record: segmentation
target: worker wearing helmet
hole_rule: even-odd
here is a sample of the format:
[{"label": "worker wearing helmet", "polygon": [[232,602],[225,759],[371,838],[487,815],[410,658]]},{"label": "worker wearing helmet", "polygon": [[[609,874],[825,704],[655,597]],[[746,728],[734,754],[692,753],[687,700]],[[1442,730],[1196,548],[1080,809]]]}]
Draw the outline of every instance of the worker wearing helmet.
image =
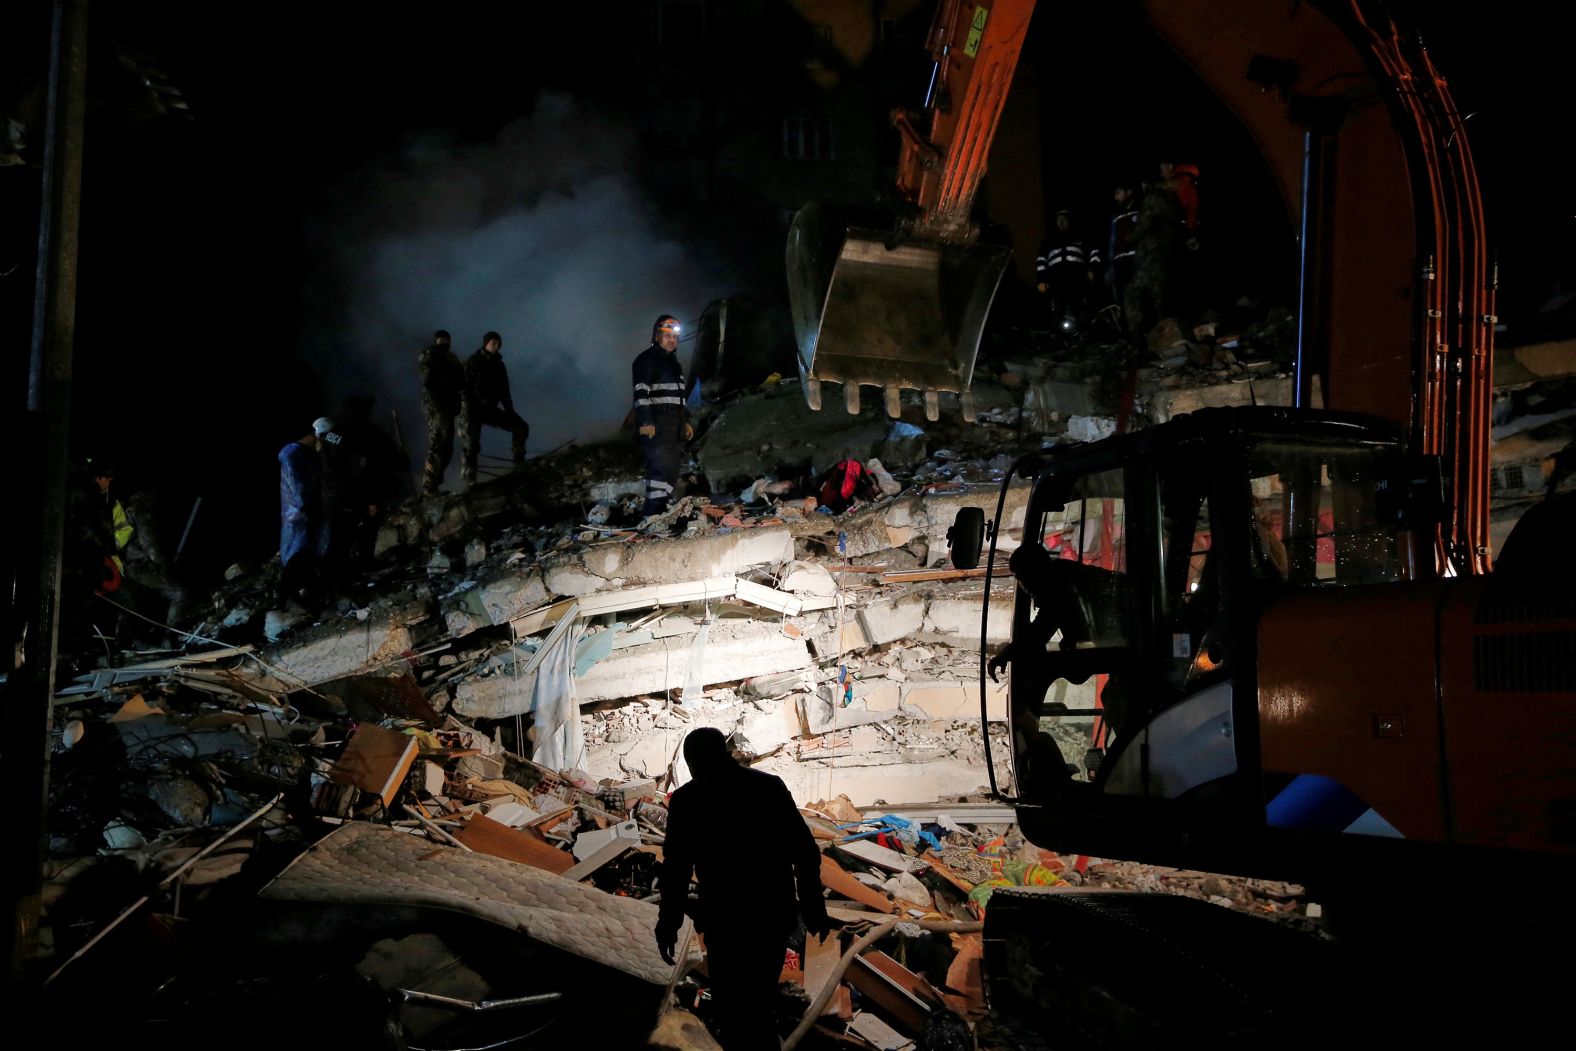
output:
[{"label": "worker wearing helmet", "polygon": [[633,410],[637,425],[638,440],[646,462],[646,484],[643,514],[647,516],[663,513],[671,499],[683,454],[683,442],[693,437],[693,430],[687,419],[684,376],[676,355],[682,326],[674,316],[663,314],[653,324],[651,345],[636,358],[632,366]]}]

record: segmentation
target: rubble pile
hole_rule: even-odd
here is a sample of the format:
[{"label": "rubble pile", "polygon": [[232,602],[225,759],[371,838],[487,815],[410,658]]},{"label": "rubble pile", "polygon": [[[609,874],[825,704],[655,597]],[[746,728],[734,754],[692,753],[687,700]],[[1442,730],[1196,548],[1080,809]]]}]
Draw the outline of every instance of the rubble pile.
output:
[{"label": "rubble pile", "polygon": [[[987,733],[1006,755],[1006,691],[991,683],[980,723],[979,662],[1009,635],[1012,580],[950,566],[946,535],[960,507],[994,508],[1013,455],[1048,439],[1022,436],[1030,386],[983,383],[972,425],[809,413],[793,384],[774,384],[707,409],[685,494],[665,514],[637,521],[641,468],[623,444],[562,450],[464,493],[416,499],[382,521],[374,556],[321,612],[275,608],[276,567],[233,569],[181,652],[115,655],[64,680],[56,704],[49,931],[64,986],[91,981],[147,951],[147,906],[164,941],[148,976],[182,969],[182,929],[233,930],[236,909],[252,923],[201,992],[176,982],[167,995],[300,995],[300,971],[257,973],[280,945],[319,944],[338,970],[316,976],[323,990],[372,979],[422,1046],[478,1046],[522,1031],[522,1010],[555,1024],[602,1015],[606,1046],[637,1046],[678,984],[678,1000],[705,1015],[704,973],[676,977],[652,944],[667,793],[689,779],[679,745],[698,726],[722,729],[737,757],[784,779],[824,850],[823,876],[844,932],[786,962],[787,1012],[824,999],[809,1025],[879,1048],[982,1015],[977,925],[996,886],[1128,886],[1193,894],[1268,916],[1295,909],[1294,890],[1042,854],[1016,837],[1009,808],[968,804],[921,814],[893,808],[913,801],[980,798]],[[1008,552],[1020,542],[1028,484],[1010,484],[997,542]],[[895,918],[881,945],[831,983],[826,968],[867,932]],[[658,1032],[684,1030],[688,1046],[706,1046],[695,1028],[669,1013]],[[982,640],[981,604],[989,588],[993,602]]]}]

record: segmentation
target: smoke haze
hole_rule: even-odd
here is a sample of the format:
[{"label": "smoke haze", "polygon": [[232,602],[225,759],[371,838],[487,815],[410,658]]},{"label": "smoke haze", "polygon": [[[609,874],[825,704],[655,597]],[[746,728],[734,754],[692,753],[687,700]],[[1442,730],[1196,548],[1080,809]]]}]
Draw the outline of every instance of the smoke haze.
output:
[{"label": "smoke haze", "polygon": [[[503,129],[491,144],[463,144],[428,137],[341,182],[310,234],[321,266],[306,295],[307,349],[337,395],[373,394],[377,419],[387,427],[393,407],[415,464],[426,450],[416,358],[436,328],[448,329],[462,361],[478,348],[485,330],[500,332],[516,408],[531,426],[530,452],[541,453],[571,439],[590,440],[610,436],[629,411],[631,359],[648,344],[652,321],[662,312],[690,321],[721,291],[715,274],[692,258],[630,172],[635,141],[577,99],[544,94],[532,115]],[[483,455],[507,456],[508,434],[488,427],[483,434]],[[459,466],[451,462],[448,485],[454,486]]]}]

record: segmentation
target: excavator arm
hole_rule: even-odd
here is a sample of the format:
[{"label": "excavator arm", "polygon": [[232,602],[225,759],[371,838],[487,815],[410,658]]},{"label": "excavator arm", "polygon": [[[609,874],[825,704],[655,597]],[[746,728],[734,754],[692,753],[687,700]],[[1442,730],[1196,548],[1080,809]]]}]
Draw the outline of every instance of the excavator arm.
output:
[{"label": "excavator arm", "polygon": [[1291,215],[1303,233],[1298,371],[1299,404],[1308,405],[1315,375],[1321,380],[1324,407],[1385,417],[1406,428],[1413,451],[1443,458],[1448,511],[1439,536],[1439,557],[1462,575],[1488,571],[1487,444],[1495,296],[1475,167],[1459,113],[1427,51],[1367,0],[1283,4],[1221,3],[1216,0],[1145,0],[1149,21],[1247,128],[1267,159]]},{"label": "excavator arm", "polygon": [[1009,246],[984,240],[970,213],[1034,7],[1034,0],[941,0],[929,36],[933,70],[923,111],[895,110],[892,120],[901,137],[897,182],[898,215],[859,218],[815,202],[800,209],[790,231],[786,264],[802,381],[810,407],[820,409],[822,381],[841,382],[849,412],[859,412],[861,384],[883,388],[887,413],[899,416],[903,388],[923,391],[927,418],[938,419],[942,391],[967,396],[984,321],[1012,255]]}]

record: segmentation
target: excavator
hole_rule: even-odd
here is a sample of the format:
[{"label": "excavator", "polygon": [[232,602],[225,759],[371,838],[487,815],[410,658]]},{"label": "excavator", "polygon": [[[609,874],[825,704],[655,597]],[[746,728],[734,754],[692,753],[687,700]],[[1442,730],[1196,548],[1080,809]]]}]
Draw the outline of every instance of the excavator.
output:
[{"label": "excavator", "polygon": [[891,119],[901,138],[895,189],[896,215],[859,215],[815,201],[798,211],[789,230],[786,265],[801,384],[810,408],[821,409],[823,381],[842,383],[848,412],[860,412],[862,385],[882,387],[886,412],[900,416],[904,388],[921,391],[927,419],[939,419],[942,392],[961,396],[965,418],[972,418],[968,396],[981,335],[998,288],[1012,257],[1012,248],[999,231],[983,230],[971,212],[1034,8],[1034,0],[940,0],[927,40],[933,66],[922,113],[897,108]]},{"label": "excavator", "polygon": [[[1051,1047],[1317,1047],[1339,1038],[1498,1038],[1559,1014],[1566,972],[1546,961],[1576,929],[1562,892],[1576,874],[1576,579],[1551,570],[1571,558],[1546,544],[1495,570],[1488,538],[1487,448],[1495,292],[1478,181],[1462,118],[1427,50],[1371,0],[1141,0],[1148,22],[1245,125],[1269,165],[1299,237],[1298,346],[1294,405],[1203,410],[1099,441],[1025,454],[1004,479],[994,518],[964,508],[951,532],[953,565],[975,568],[988,538],[987,578],[1010,540],[1003,512],[1014,480],[1030,482],[1021,535],[1008,560],[1016,582],[1010,643],[992,659],[984,655],[991,594],[982,608],[981,717],[986,721],[986,676],[1008,673],[1009,772],[986,747],[992,793],[1012,804],[1027,840],[1061,853],[1298,882],[1325,912],[1315,933],[1179,896],[1001,888],[987,906],[984,969],[993,1004],[1031,1008]],[[927,139],[904,113],[900,191],[915,209],[893,229],[848,226],[816,242],[811,209],[798,215],[789,248],[815,245],[832,276],[795,297],[804,379],[814,405],[819,380],[881,385],[893,410],[904,387],[965,392],[998,265],[963,216],[1033,4],[941,3],[931,40],[939,81]],[[884,343],[857,326],[897,315],[926,337]]]}]

